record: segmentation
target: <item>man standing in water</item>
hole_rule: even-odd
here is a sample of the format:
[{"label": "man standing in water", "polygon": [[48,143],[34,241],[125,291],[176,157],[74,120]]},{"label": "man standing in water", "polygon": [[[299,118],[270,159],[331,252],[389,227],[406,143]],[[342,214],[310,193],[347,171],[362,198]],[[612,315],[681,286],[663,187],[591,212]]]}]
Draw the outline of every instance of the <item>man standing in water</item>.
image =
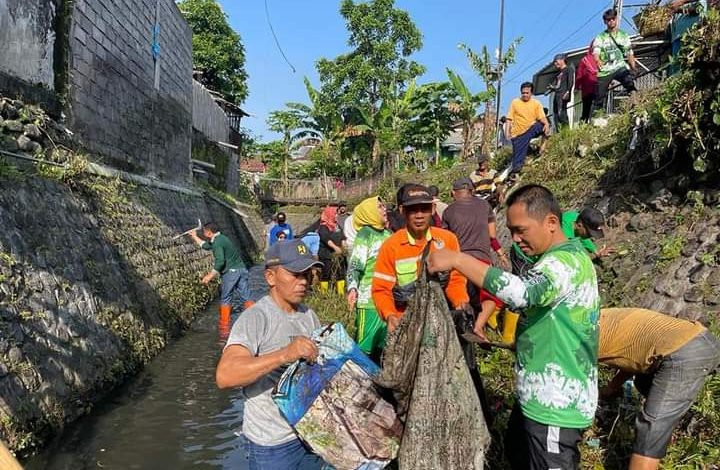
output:
[{"label": "man standing in water", "polygon": [[213,252],[214,260],[214,268],[202,278],[201,282],[206,285],[219,275],[221,280],[220,293],[219,322],[218,327],[221,339],[226,339],[229,332],[231,314],[233,307],[239,310],[249,308],[251,304],[248,280],[248,271],[245,266],[238,251],[228,237],[220,232],[217,224],[210,222],[202,226],[202,233],[205,240],[199,237],[195,230],[188,232],[192,239],[203,249]]},{"label": "man standing in water", "polygon": [[578,447],[584,429],[591,426],[597,404],[599,294],[596,275],[592,261],[578,240],[568,240],[562,230],[560,205],[548,189],[538,185],[527,185],[515,191],[507,200],[507,225],[514,241],[526,255],[541,257],[525,276],[519,277],[479,261],[467,254],[449,250],[436,251],[429,256],[428,267],[431,272],[458,270],[471,282],[485,289],[509,305],[513,311],[522,311],[517,331],[515,377],[517,401],[509,420],[505,448],[513,470],[530,470],[554,468],[573,469],[578,467],[580,459]]},{"label": "man standing in water", "polygon": [[242,431],[248,441],[249,470],[313,470],[322,468],[324,462],[304,446],[281,415],[271,397],[271,393],[286,366],[299,359],[314,361],[318,353],[317,345],[309,338],[314,329],[320,328],[320,322],[314,311],[302,304],[307,291],[311,268],[321,265],[299,239],[274,244],[266,253],[265,279],[269,287],[269,294],[261,299],[236,320],[216,370],[216,381],[219,388],[243,387],[245,398]]}]

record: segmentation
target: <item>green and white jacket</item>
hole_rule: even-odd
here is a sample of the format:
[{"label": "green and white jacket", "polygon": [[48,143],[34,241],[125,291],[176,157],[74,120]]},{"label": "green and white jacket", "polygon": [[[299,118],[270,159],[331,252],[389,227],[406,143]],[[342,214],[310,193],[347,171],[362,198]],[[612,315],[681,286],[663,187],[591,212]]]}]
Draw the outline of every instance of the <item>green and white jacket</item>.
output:
[{"label": "green and white jacket", "polygon": [[371,288],[376,259],[381,245],[392,233],[387,230],[377,230],[368,226],[364,226],[357,234],[354,242],[351,256],[348,263],[348,268],[346,278],[346,288],[348,292],[352,289],[358,290],[357,308],[375,308],[371,293]]},{"label": "green and white jacket", "polygon": [[599,55],[602,65],[598,72],[598,77],[604,77],[608,76],[622,68],[630,68],[624,59],[633,54],[630,36],[622,30],[618,30],[612,35],[606,30],[601,33],[594,39],[593,46],[593,54]]},{"label": "green and white jacket", "polygon": [[592,261],[578,240],[574,239],[553,247],[544,254],[525,277],[518,277],[497,268],[489,268],[483,287],[521,313],[516,336],[517,358],[515,368],[516,394],[524,416],[546,425],[582,429],[591,425],[597,405],[597,377],[598,325],[600,301],[596,274]]}]

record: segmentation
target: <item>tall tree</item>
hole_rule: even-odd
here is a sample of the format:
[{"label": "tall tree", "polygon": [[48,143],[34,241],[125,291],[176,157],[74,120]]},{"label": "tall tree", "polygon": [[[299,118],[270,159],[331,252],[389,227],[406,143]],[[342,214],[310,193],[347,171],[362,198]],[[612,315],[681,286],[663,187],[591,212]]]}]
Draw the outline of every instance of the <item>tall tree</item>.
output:
[{"label": "tall tree", "polygon": [[[406,11],[396,8],[394,0],[371,0],[363,3],[350,0],[343,0],[340,9],[349,33],[348,44],[352,50],[331,60],[323,58],[316,63],[320,77],[322,93],[342,108],[353,107],[364,109],[367,115],[364,119],[366,125],[392,122],[384,116],[376,116],[383,105],[392,109],[391,101],[397,99],[412,80],[424,72],[424,67],[409,58],[422,47],[422,35]],[[372,141],[374,167],[378,166],[380,153],[379,140]],[[375,136],[379,135],[381,129],[373,126]]]},{"label": "tall tree", "polygon": [[483,133],[481,141],[481,152],[488,152],[492,136],[491,131],[494,127],[492,108],[492,100],[495,99],[497,91],[495,85],[502,77],[506,71],[516,60],[516,50],[522,40],[522,36],[513,40],[506,51],[502,55],[502,59],[496,63],[492,61],[486,45],[482,47],[481,51],[477,53],[464,44],[460,44],[460,48],[464,50],[472,68],[476,71],[484,83],[487,91],[483,123]]},{"label": "tall tree", "polygon": [[227,16],[216,0],[182,0],[177,3],[179,8],[192,30],[193,68],[203,73],[199,81],[209,88],[222,94],[226,100],[239,105],[245,100],[248,94],[247,79],[247,74],[245,70],[245,52],[240,36],[229,25]]}]

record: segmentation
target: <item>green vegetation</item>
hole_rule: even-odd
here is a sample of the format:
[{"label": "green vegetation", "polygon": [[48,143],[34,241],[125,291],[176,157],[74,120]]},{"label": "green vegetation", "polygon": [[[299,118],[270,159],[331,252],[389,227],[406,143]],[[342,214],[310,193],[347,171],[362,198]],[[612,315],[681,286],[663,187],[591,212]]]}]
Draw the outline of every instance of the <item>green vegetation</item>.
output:
[{"label": "green vegetation", "polygon": [[245,70],[245,52],[239,35],[230,27],[227,17],[216,0],[183,0],[178,3],[179,8],[186,20],[192,31],[193,67],[203,73],[198,80],[209,88],[222,94],[226,100],[239,105],[244,101],[248,94],[247,79],[247,74]]},{"label": "green vegetation", "polygon": [[[457,73],[448,70],[448,81],[419,84],[415,82],[425,68],[413,60],[411,55],[422,47],[422,35],[406,11],[396,8],[394,0],[372,0],[364,3],[344,0],[340,9],[348,30],[350,50],[334,59],[321,58],[316,63],[321,85],[316,90],[305,77],[309,104],[287,102],[286,109],[273,112],[268,120],[269,128],[282,134],[282,140],[261,146],[258,153],[269,166],[272,176],[308,178],[330,176],[348,179],[353,177],[419,167],[431,160],[437,166],[444,158],[441,143],[457,128],[462,134],[463,144],[460,159],[465,159],[484,142],[486,149],[493,136],[494,115],[492,103],[495,93],[493,82],[515,59],[516,40],[506,51],[500,64],[492,63],[485,47],[479,54],[463,46],[471,65],[486,83],[486,91],[472,91]],[[312,147],[303,165],[289,163],[289,153],[298,146],[308,144]],[[483,135],[477,135],[478,123],[484,119]],[[478,116],[478,108],[485,106],[484,118]],[[306,141],[311,136],[317,141]]]}]

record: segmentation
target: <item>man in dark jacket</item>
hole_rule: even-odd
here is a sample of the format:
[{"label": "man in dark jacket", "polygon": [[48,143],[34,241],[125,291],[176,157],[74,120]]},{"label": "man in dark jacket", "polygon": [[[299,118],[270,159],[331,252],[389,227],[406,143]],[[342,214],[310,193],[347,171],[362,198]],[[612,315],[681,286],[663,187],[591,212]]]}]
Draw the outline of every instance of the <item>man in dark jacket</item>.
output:
[{"label": "man in dark jacket", "polygon": [[554,56],[554,65],[559,70],[555,80],[550,86],[548,90],[554,92],[553,107],[553,113],[556,133],[560,130],[561,126],[566,126],[569,124],[567,110],[568,104],[571,98],[571,93],[575,84],[575,70],[573,66],[566,63],[566,55],[561,53]]}]

